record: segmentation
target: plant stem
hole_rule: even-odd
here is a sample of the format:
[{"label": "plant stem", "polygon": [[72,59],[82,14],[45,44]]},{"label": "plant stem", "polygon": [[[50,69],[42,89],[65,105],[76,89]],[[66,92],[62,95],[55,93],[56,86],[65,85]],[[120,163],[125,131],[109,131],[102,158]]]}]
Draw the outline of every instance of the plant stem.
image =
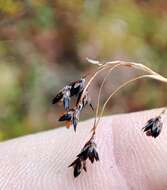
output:
[{"label": "plant stem", "polygon": [[120,90],[124,87],[130,83],[135,81],[139,79],[146,78],[151,78],[156,80],[160,80],[153,75],[141,75],[139,76],[134,78],[127,81],[118,87],[108,98],[104,104],[102,108],[102,110],[99,117],[97,122],[96,125],[97,126],[94,126],[92,130],[94,134],[97,127],[104,112],[104,108],[105,109],[107,104],[112,97],[114,95]]},{"label": "plant stem", "polygon": [[104,78],[100,87],[98,96],[97,105],[95,118],[94,125],[96,125],[96,121],[98,114],[99,110],[100,100],[101,92],[105,82],[111,73],[114,69],[120,66],[127,66],[127,64],[119,63],[119,61],[115,61],[117,62],[111,62],[116,65],[112,65],[112,66],[109,70],[107,74]]},{"label": "plant stem", "polygon": [[98,115],[100,102],[100,98],[102,89],[106,80],[109,76],[112,70],[113,69],[110,69],[107,74],[104,78],[101,84],[98,95],[97,105],[95,118],[94,125],[96,125],[96,120]]},{"label": "plant stem", "polygon": [[[121,61],[117,60],[117,61],[106,62],[103,64],[102,64],[98,61],[87,59],[88,62],[98,65],[100,67],[99,69],[93,76],[89,81],[82,94],[81,99],[84,94],[84,93],[90,85],[93,80],[97,75],[99,72],[108,68],[109,68],[109,70],[107,74],[103,80],[99,90],[98,98],[97,103],[96,113],[94,123],[94,125],[92,129],[93,133],[92,136],[96,135],[95,134],[95,131],[104,112],[104,110],[107,104],[113,95],[119,91],[122,88],[132,82],[137,80],[141,78],[150,78],[163,82],[167,83],[167,78],[166,78],[162,76],[158,73],[154,71],[146,66],[140,63],[130,62]],[[123,66],[130,67],[147,72],[150,75],[142,75],[127,81],[118,87],[109,97],[104,104],[102,108],[101,114],[99,114],[98,120],[97,122],[98,111],[99,113],[100,98],[102,90],[103,87],[106,80],[109,76],[111,72],[112,71],[119,66]],[[165,111],[161,113],[163,114]]]},{"label": "plant stem", "polygon": [[[128,66],[141,70],[146,71],[152,74],[153,75],[158,76],[161,80],[161,81],[165,82],[166,80],[166,79],[157,73],[153,71],[147,67],[141,64],[129,62],[121,62],[121,60],[119,64],[119,61],[117,61],[117,64],[112,67],[108,72],[104,79],[103,80],[99,90],[97,105],[97,107],[96,112],[94,126],[96,123],[96,121],[99,110],[100,98],[102,89],[106,80],[109,76],[111,72],[112,71],[116,68],[120,66],[126,66],[130,67]],[[111,62],[114,63],[115,65],[115,62]],[[105,64],[108,65],[108,63]],[[110,61],[109,63],[111,63]]]}]

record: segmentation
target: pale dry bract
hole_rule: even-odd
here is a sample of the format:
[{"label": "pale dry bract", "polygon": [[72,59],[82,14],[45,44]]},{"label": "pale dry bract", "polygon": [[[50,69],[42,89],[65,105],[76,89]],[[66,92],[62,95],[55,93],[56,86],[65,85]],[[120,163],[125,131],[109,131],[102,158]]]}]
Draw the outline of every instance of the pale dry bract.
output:
[{"label": "pale dry bract", "polygon": [[[100,120],[103,115],[105,109],[107,104],[114,95],[123,88],[133,82],[137,80],[145,78],[152,79],[162,82],[167,83],[167,79],[158,73],[154,71],[145,65],[140,63],[122,61],[118,60],[115,61],[101,62],[97,60],[94,60],[87,58],[87,61],[92,64],[98,66],[95,72],[89,75],[92,75],[85,86],[85,78],[84,82],[80,82],[83,78],[77,81],[73,82],[69,84],[74,84],[72,89],[76,92],[76,96],[78,96],[76,105],[72,108],[69,108],[69,101],[67,107],[65,105],[66,111],[63,116],[60,117],[59,121],[66,121],[67,127],[70,127],[70,125],[74,125],[74,130],[76,130],[78,123],[80,114],[86,105],[91,105],[91,99],[88,92],[89,88],[94,80],[97,76],[97,75],[103,71],[106,71],[106,74],[101,84],[98,95],[94,123],[91,130],[91,136],[88,141],[84,146],[80,153],[77,157],[79,157],[69,166],[73,166],[74,170],[74,177],[79,176],[83,168],[86,172],[86,161],[88,157],[91,161],[95,159],[97,162],[99,159],[98,153],[96,149],[95,137],[96,131],[99,125]],[[115,89],[109,96],[100,110],[100,99],[102,91],[103,85],[104,87],[105,82],[115,69],[120,67],[128,67],[139,70],[143,71],[145,73],[126,81]],[[161,132],[163,123],[161,121],[162,117],[164,117],[167,108],[165,108],[158,116],[149,120],[143,128],[143,129],[147,136],[151,136],[155,138],[158,137]],[[61,100],[60,95],[60,91],[56,96]],[[70,110],[73,110],[73,114],[70,116]]]}]

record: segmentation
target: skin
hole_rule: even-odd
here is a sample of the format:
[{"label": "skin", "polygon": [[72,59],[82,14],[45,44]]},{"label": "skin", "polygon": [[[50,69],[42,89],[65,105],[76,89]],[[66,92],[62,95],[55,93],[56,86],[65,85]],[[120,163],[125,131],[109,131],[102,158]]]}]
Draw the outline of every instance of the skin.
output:
[{"label": "skin", "polygon": [[93,120],[88,120],[80,123],[75,134],[72,127],[71,129],[62,128],[27,136],[7,141],[0,144],[0,190],[33,190],[31,189],[39,190],[97,190],[163,190],[167,189],[167,169],[166,165],[167,161],[167,127],[167,116],[164,114],[163,121],[164,125],[161,133],[159,137],[155,139],[151,137],[147,137],[140,129],[144,126],[148,119],[158,115],[162,109],[160,109],[120,115],[108,116],[102,119],[97,132],[96,141],[100,159],[100,162],[96,162],[92,165],[88,160],[87,165],[87,173],[83,171],[79,177],[74,179],[73,174],[73,168],[67,168],[73,161],[80,150],[89,138]]}]

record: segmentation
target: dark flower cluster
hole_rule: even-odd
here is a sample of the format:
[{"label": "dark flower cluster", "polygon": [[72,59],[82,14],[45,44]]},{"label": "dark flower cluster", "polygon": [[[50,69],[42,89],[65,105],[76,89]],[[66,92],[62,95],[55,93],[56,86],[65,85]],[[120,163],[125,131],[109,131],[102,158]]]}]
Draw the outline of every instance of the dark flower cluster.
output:
[{"label": "dark flower cluster", "polygon": [[99,157],[98,153],[96,149],[96,144],[93,139],[90,139],[84,146],[80,153],[77,155],[77,159],[70,165],[69,166],[69,167],[73,167],[74,169],[74,173],[73,171],[74,177],[75,177],[79,176],[82,170],[87,171],[86,164],[86,160],[88,159],[92,162],[90,163],[94,163],[95,159],[97,161],[99,161]]},{"label": "dark flower cluster", "polygon": [[[59,121],[65,121],[65,123],[68,129],[72,124],[74,128],[74,131],[76,131],[77,123],[78,125],[79,117],[80,113],[85,106],[89,104],[93,111],[94,110],[89,97],[88,98],[88,93],[86,89],[84,92],[85,78],[83,78],[80,80],[72,82],[67,85],[62,89],[59,92],[53,99],[52,102],[54,104],[60,101],[62,101],[64,105],[64,107],[66,111],[59,119]],[[70,109],[70,98],[73,96],[77,96],[77,99],[75,107]]]},{"label": "dark flower cluster", "polygon": [[148,136],[151,136],[155,138],[158,137],[162,129],[163,124],[161,120],[161,116],[160,116],[153,118],[148,121],[145,127],[142,128],[145,133],[146,131],[146,135]]},{"label": "dark flower cluster", "polygon": [[[94,141],[96,130],[99,125],[99,122],[102,116],[108,102],[114,94],[118,91],[123,87],[131,82],[143,77],[147,77],[156,79],[162,81],[166,81],[166,78],[165,78],[141,64],[116,61],[117,62],[107,62],[103,64],[97,61],[87,60],[94,64],[98,64],[99,68],[92,76],[92,77],[85,86],[85,76],[79,80],[70,83],[60,90],[57,95],[53,98],[52,103],[55,104],[61,101],[63,103],[65,111],[60,117],[59,120],[60,122],[64,121],[68,129],[72,125],[75,132],[76,130],[81,112],[88,104],[94,112],[94,109],[91,103],[91,100],[88,93],[88,89],[91,83],[99,72],[105,69],[110,71],[117,67],[122,65],[127,66],[133,67],[139,69],[143,71],[148,71],[151,75],[142,75],[138,77],[132,79],[125,82],[116,89],[108,98],[103,105],[101,113],[99,110],[99,102],[102,88],[106,78],[105,77],[99,89],[98,99],[98,103],[96,111],[96,117],[95,115],[94,125],[91,131],[92,135],[90,139],[84,146],[80,152],[76,157],[76,159],[68,166],[73,168],[73,174],[75,178],[79,176],[84,169],[85,173],[87,170],[87,165],[88,159],[92,164],[96,161],[99,161],[99,157],[98,153],[96,149],[96,144]],[[142,129],[146,134],[147,136],[151,136],[155,138],[158,137],[161,132],[163,123],[162,122],[162,115],[166,112],[167,108],[165,108],[160,114],[160,115],[154,118],[150,119]],[[72,96],[76,96],[76,103],[74,103],[74,107],[70,106],[70,101]],[[110,74],[109,72],[106,77]],[[111,63],[111,68],[110,66]]]},{"label": "dark flower cluster", "polygon": [[83,78],[80,80],[72,82],[67,85],[62,89],[59,91],[57,95],[53,98],[52,103],[54,104],[60,101],[63,101],[64,105],[64,107],[67,111],[69,109],[70,97],[74,96],[74,95],[78,96],[83,90],[85,82],[85,78]]}]

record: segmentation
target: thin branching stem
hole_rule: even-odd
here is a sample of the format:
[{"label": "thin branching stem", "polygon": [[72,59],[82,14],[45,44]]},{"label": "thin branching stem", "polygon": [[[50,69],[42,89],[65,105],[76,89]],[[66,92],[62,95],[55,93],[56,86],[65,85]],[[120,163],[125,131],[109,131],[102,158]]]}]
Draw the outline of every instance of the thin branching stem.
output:
[{"label": "thin branching stem", "polygon": [[[125,66],[132,67],[136,69],[142,70],[146,72],[146,71],[151,74],[154,75],[158,76],[162,81],[166,81],[166,79],[157,73],[153,71],[145,66],[141,64],[134,63],[122,62],[118,63],[120,62],[118,60],[117,63],[113,62],[111,62],[117,65],[113,65],[112,63],[112,69],[111,67],[107,74],[103,80],[99,90],[98,98],[97,103],[96,113],[95,117],[95,121],[94,125],[96,124],[96,120],[98,115],[100,102],[100,98],[102,90],[103,87],[105,82],[109,76],[111,72],[112,71],[118,67],[121,66]],[[108,64],[109,63],[106,63],[106,67]]]},{"label": "thin branching stem", "polygon": [[[90,62],[91,63],[99,66],[98,70],[95,72],[88,82],[84,89],[81,98],[80,96],[80,101],[82,99],[85,93],[89,87],[92,82],[99,73],[104,70],[112,66],[108,63],[110,62],[99,63],[101,62],[94,60],[87,58],[86,58],[88,62]],[[112,64],[117,64],[121,61],[113,61]]]},{"label": "thin branching stem", "polygon": [[102,108],[102,110],[99,117],[98,116],[98,121],[96,122],[96,126],[93,127],[92,132],[93,130],[93,134],[92,137],[95,133],[95,131],[100,121],[101,117],[102,117],[107,104],[110,100],[117,92],[130,83],[131,83],[139,79],[146,78],[151,78],[157,80],[159,79],[157,78],[153,75],[141,75],[137,77],[136,77],[125,82],[121,85],[112,93],[111,94],[108,98],[104,104]]},{"label": "thin branching stem", "polygon": [[96,112],[94,123],[94,127],[96,124],[96,120],[98,115],[100,103],[100,99],[102,90],[103,87],[105,82],[111,73],[112,69],[110,69],[107,74],[104,78],[102,82],[99,90],[97,103]]},{"label": "thin branching stem", "polygon": [[[115,68],[120,66],[121,65],[125,65],[123,63],[119,63],[119,61],[115,61],[117,62],[111,62],[116,65],[112,65],[109,67],[111,67],[108,72],[106,76],[104,78],[101,84],[98,95],[97,105],[95,119],[94,126],[96,124],[96,120],[98,115],[100,103],[100,99],[102,90],[103,87],[105,82],[111,73]],[[102,66],[108,66],[108,64],[104,65]]]},{"label": "thin branching stem", "polygon": [[[93,80],[101,70],[105,70],[105,68],[109,69],[108,73],[107,74],[103,80],[99,90],[98,98],[97,103],[96,113],[94,122],[93,131],[93,136],[95,135],[95,131],[104,112],[104,110],[107,104],[113,95],[119,91],[122,88],[132,82],[142,78],[150,78],[163,82],[167,83],[167,78],[166,78],[162,76],[158,73],[154,71],[148,67],[140,63],[131,62],[119,61],[106,62],[102,64],[98,61],[87,59],[88,62],[98,65],[100,69],[95,73],[88,83],[84,90],[86,91],[87,89],[90,85]],[[148,73],[149,74],[145,75],[144,74],[127,81],[121,85],[111,94],[103,105],[101,113],[99,114],[99,118],[98,116],[99,109],[100,103],[100,98],[102,90],[103,87],[105,82],[109,76],[111,72],[111,71],[120,66],[124,66],[134,68]],[[98,117],[98,120],[97,121],[97,117]],[[84,93],[83,94],[84,96]]]},{"label": "thin branching stem", "polygon": [[[129,63],[128,66],[127,63],[123,63],[119,61],[114,61],[116,62],[112,62],[111,68],[109,70],[107,74],[104,78],[100,87],[98,96],[97,105],[95,118],[94,125],[96,124],[96,120],[98,115],[100,103],[100,99],[102,90],[103,87],[105,82],[113,70],[120,66],[127,66],[129,67]],[[106,64],[102,66],[106,66],[111,65],[106,62]],[[113,65],[114,64],[116,65]]]}]

